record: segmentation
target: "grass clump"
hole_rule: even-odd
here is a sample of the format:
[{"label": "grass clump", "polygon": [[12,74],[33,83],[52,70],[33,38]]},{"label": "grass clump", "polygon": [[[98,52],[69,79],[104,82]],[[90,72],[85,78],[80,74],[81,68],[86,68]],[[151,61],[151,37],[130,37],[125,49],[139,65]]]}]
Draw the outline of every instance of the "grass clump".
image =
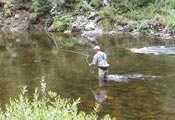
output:
[{"label": "grass clump", "polygon": [[[33,99],[31,100],[30,101],[28,97],[26,97],[27,90],[28,92],[26,85],[24,88],[23,86],[22,92],[17,99],[14,100],[10,99],[10,103],[6,105],[6,110],[4,111],[0,110],[0,119],[3,120],[97,120],[98,118],[97,111],[95,108],[91,114],[86,114],[86,113],[82,111],[78,111],[78,109],[77,104],[80,103],[80,99],[74,100],[70,99],[66,99],[62,98],[59,96],[54,92],[50,91],[46,92],[46,83],[44,82],[44,78],[42,78],[41,83],[41,88],[40,92],[38,88],[36,88],[34,93],[33,95]],[[112,120],[112,119],[109,115],[105,115],[107,116],[104,116],[103,120]]]}]

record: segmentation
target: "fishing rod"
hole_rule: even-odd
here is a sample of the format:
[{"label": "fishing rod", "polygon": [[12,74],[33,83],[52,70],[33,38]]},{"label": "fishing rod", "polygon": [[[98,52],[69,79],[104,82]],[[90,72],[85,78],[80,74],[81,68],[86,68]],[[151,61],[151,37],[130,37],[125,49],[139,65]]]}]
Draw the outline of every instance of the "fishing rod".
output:
[{"label": "fishing rod", "polygon": [[[59,48],[56,41],[54,37],[50,34],[49,33],[46,28],[45,26],[45,31],[48,36],[53,40],[55,45],[56,45],[57,50],[60,50],[68,52],[77,54],[82,55],[86,57],[86,62],[89,66],[90,62],[89,64],[88,59],[90,56],[87,54],[83,54],[85,53],[78,52],[71,50],[63,49]],[[93,73],[94,73],[96,67],[92,67],[94,68],[90,69],[90,72]]]}]

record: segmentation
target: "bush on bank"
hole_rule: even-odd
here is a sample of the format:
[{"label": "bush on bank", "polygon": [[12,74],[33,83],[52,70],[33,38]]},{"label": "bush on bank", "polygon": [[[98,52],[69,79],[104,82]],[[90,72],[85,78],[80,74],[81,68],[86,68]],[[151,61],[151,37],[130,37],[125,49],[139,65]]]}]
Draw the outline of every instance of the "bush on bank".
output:
[{"label": "bush on bank", "polygon": [[[175,0],[120,0],[109,0],[110,4],[109,9],[106,9],[104,3],[103,5],[103,0],[10,0],[8,1],[13,1],[14,3],[21,4],[28,4],[34,8],[35,13],[33,13],[33,18],[35,18],[31,20],[37,20],[40,22],[43,17],[43,16],[47,16],[45,21],[48,21],[47,24],[49,26],[53,25],[57,32],[62,32],[68,28],[70,28],[75,20],[74,17],[77,15],[85,15],[89,13],[90,12],[94,12],[94,11],[98,12],[100,17],[99,20],[102,20],[98,23],[106,30],[117,30],[118,28],[117,26],[121,23],[128,24],[129,26],[133,26],[133,32],[137,34],[138,31],[142,33],[149,32],[157,32],[158,28],[153,29],[149,27],[150,28],[146,27],[149,25],[150,21],[154,23],[162,23],[164,26],[172,29],[175,30],[175,26],[174,17],[175,19],[174,10]],[[143,24],[142,25],[142,21],[148,21],[147,23]],[[140,26],[142,26],[146,29],[139,29]],[[33,23],[37,23],[39,22],[35,22]]]},{"label": "bush on bank", "polygon": [[[3,120],[96,120],[99,118],[97,114],[97,110],[98,111],[95,107],[91,114],[86,114],[86,113],[82,111],[78,111],[77,105],[80,101],[80,99],[76,100],[66,99],[62,98],[56,94],[57,93],[51,91],[47,92],[46,91],[46,83],[44,82],[44,78],[42,78],[41,85],[41,91],[40,93],[37,87],[33,95],[33,99],[31,100],[25,96],[25,95],[27,91],[26,87],[27,86],[23,87],[22,92],[17,99],[13,100],[11,99],[9,104],[6,105],[6,111],[4,111],[0,110],[0,119]],[[114,120],[114,118],[112,118],[108,115],[106,115],[101,119],[104,120]]]}]

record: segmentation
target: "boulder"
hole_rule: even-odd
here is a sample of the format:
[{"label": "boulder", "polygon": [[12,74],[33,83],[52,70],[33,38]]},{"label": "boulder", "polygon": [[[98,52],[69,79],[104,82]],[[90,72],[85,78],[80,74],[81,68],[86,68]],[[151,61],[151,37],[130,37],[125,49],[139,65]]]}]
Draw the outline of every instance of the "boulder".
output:
[{"label": "boulder", "polygon": [[92,22],[88,23],[85,27],[85,30],[88,31],[95,30],[95,26],[94,22]]},{"label": "boulder", "polygon": [[16,26],[15,24],[15,26],[11,26],[10,29],[10,31],[25,31],[29,29],[29,21],[27,17],[23,18],[25,19],[19,21],[15,21]]}]

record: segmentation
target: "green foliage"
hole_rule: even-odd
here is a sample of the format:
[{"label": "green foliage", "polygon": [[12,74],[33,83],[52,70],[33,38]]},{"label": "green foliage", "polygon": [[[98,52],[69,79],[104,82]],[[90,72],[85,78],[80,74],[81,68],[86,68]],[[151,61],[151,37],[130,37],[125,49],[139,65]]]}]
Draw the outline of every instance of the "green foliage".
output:
[{"label": "green foliage", "polygon": [[150,3],[154,3],[156,1],[154,0],[131,0],[127,1],[132,3],[131,4],[135,7],[141,7],[149,5]]},{"label": "green foliage", "polygon": [[31,13],[29,17],[31,22],[34,23],[37,19],[39,16],[37,13],[32,13],[32,15]]},{"label": "green foliage", "polygon": [[145,22],[141,22],[140,24],[134,25],[134,29],[132,33],[134,35],[136,35],[141,33],[145,34],[149,34],[151,29],[150,29],[149,25]]},{"label": "green foliage", "polygon": [[167,19],[166,20],[167,26],[168,26],[174,30],[175,30],[175,17],[169,16],[165,18]]},{"label": "green foliage", "polygon": [[103,28],[106,30],[112,30],[113,29],[113,25],[117,20],[117,18],[116,11],[117,13],[116,9],[113,8],[113,7],[105,6],[107,7],[103,7],[103,9],[98,13],[101,19],[101,21],[99,23],[102,27]]},{"label": "green foliage", "polygon": [[112,30],[112,26],[110,21],[107,19],[103,19],[100,23],[100,24],[104,30]]},{"label": "green foliage", "polygon": [[175,13],[174,15],[175,9],[175,0],[110,0],[110,6],[104,6],[103,4],[103,0],[10,0],[17,3],[21,3],[32,2],[32,8],[34,8],[36,12],[31,14],[30,19],[34,24],[38,20],[42,20],[37,18],[41,17],[43,15],[48,15],[52,19],[50,19],[48,27],[52,24],[55,29],[56,27],[56,31],[61,32],[68,29],[71,29],[73,21],[75,20],[74,17],[83,13],[85,17],[86,13],[90,11],[99,10],[98,14],[99,16],[98,22],[100,26],[101,26],[106,30],[110,30],[115,29],[115,25],[120,21],[125,20],[124,22],[127,23],[134,22],[136,26],[132,28],[135,29],[135,33],[139,32],[144,31],[146,32],[144,27],[146,27],[147,26],[140,22],[141,21],[151,21],[160,22],[166,26],[170,27],[174,29],[175,29]]},{"label": "green foliage", "polygon": [[148,6],[149,4],[154,2],[156,0],[113,0],[115,1],[111,1],[111,5],[116,9],[117,9],[119,14],[124,14],[128,12],[136,9],[141,8],[144,6]]},{"label": "green foliage", "polygon": [[76,10],[76,9],[80,9],[78,8],[80,4],[81,4],[83,0],[52,0],[53,2],[52,1],[53,6],[51,12],[51,14],[54,12],[62,11],[67,12],[72,12]]},{"label": "green foliage", "polygon": [[36,12],[40,15],[42,15],[46,13],[50,13],[49,12],[51,8],[51,1],[49,0],[32,0],[33,4],[33,5],[35,8]]},{"label": "green foliage", "polygon": [[131,11],[126,13],[127,14],[122,15],[125,17],[131,20],[141,21],[142,20],[146,20],[156,17],[154,16],[159,14],[156,14],[156,9],[155,11],[154,6],[151,5],[144,8],[141,8],[134,10]]},{"label": "green foliage", "polygon": [[[62,98],[55,93],[56,92],[48,91],[47,93],[46,88],[46,83],[44,82],[44,78],[43,76],[41,83],[41,93],[40,93],[38,88],[36,88],[34,94],[33,93],[33,98],[32,100],[28,100],[30,99],[26,97],[27,87],[23,87],[22,92],[17,99],[14,100],[10,99],[10,103],[6,105],[6,111],[2,112],[4,111],[0,110],[0,119],[3,120],[97,120],[98,118],[97,114],[97,110],[95,108],[94,111],[92,113],[88,114],[82,111],[78,112],[78,107],[76,106],[80,103],[80,99],[74,100],[70,99],[66,99]],[[112,119],[109,115],[105,115],[103,119],[104,120],[112,120]]]},{"label": "green foliage", "polygon": [[67,13],[58,13],[58,14],[54,16],[54,19],[53,24],[55,28],[56,28],[58,32],[62,32],[68,28],[70,28],[72,26],[73,18],[71,14]]},{"label": "green foliage", "polygon": [[[156,28],[153,30],[149,29],[145,22],[140,22],[143,21],[156,21],[158,24],[159,22],[172,28],[175,29],[175,21],[174,23],[175,17],[174,13],[175,7],[174,8],[175,2],[175,0],[165,0],[167,1],[161,0],[153,0],[151,1],[147,1],[150,3],[146,5],[148,6],[141,6],[141,2],[140,4],[137,8],[135,7],[131,9],[122,15],[125,19],[126,18],[131,21],[133,20],[137,22],[137,25],[136,23],[134,28],[133,26],[134,31],[133,32],[134,34],[143,33],[153,33],[157,31]],[[144,2],[143,0],[142,2]],[[130,6],[129,8],[131,8]]]},{"label": "green foliage", "polygon": [[98,13],[101,18],[106,18],[104,17],[113,18],[114,17],[117,11],[112,7],[106,6],[107,7],[103,7],[99,12],[100,13]]},{"label": "green foliage", "polygon": [[[156,0],[154,4],[153,3],[152,7],[153,5],[152,10],[156,11],[154,12],[155,16],[156,17],[154,17],[157,22],[160,22],[174,29],[175,31],[175,21],[174,23],[175,19],[175,13],[174,15],[175,9],[175,0],[165,0],[167,1],[161,0]],[[151,19],[153,19],[152,17]]]},{"label": "green foliage", "polygon": [[95,8],[100,8],[101,7],[103,3],[102,0],[91,0],[90,5],[91,3],[91,7],[92,6]]},{"label": "green foliage", "polygon": [[81,11],[86,11],[84,12],[88,11],[93,10],[93,8],[90,4],[89,5],[87,1],[83,0],[81,0],[81,2],[77,5],[77,9]]},{"label": "green foliage", "polygon": [[166,7],[171,8],[175,8],[175,1],[173,0],[155,0],[154,4],[157,5],[155,6],[161,8],[159,9]]}]

